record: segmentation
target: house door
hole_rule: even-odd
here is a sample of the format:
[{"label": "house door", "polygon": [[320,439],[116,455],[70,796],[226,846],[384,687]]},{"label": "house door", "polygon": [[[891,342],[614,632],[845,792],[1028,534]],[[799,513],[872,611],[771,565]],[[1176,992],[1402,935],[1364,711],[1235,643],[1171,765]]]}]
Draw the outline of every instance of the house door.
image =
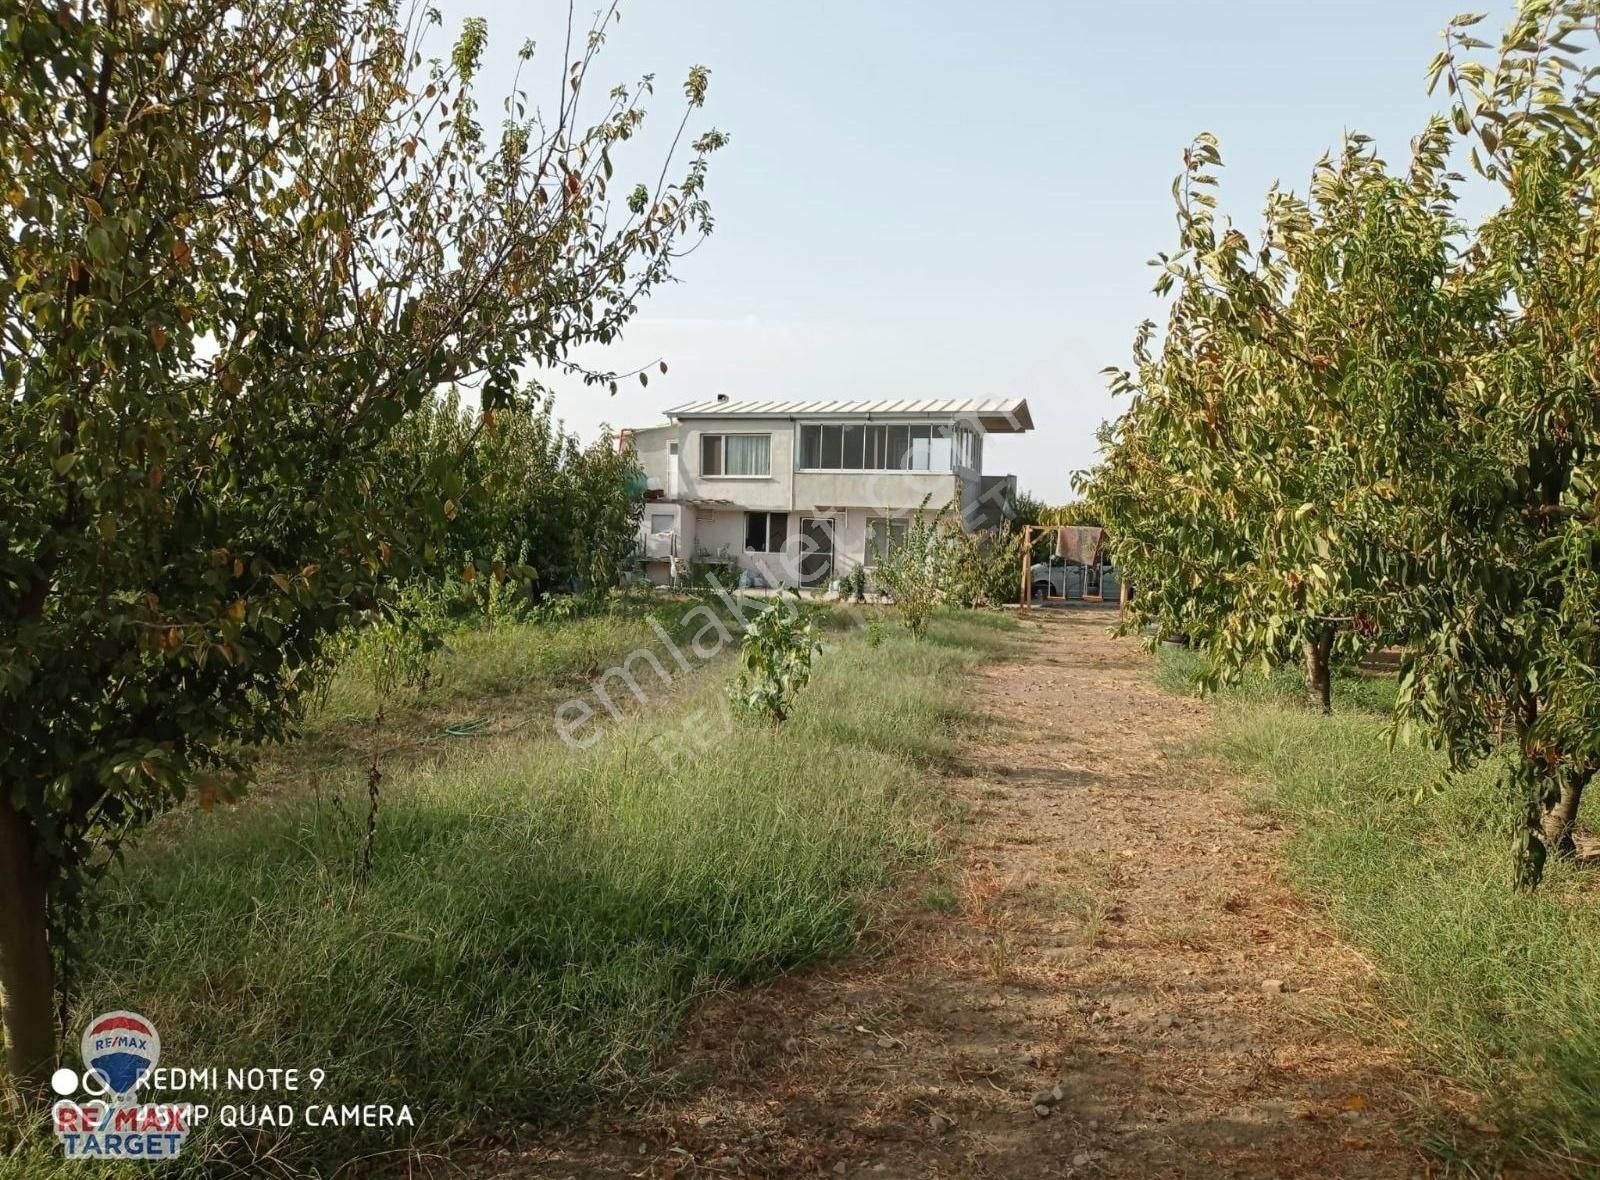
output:
[{"label": "house door", "polygon": [[831,575],[834,546],[834,518],[814,517],[801,517],[800,578],[802,586],[826,585]]}]

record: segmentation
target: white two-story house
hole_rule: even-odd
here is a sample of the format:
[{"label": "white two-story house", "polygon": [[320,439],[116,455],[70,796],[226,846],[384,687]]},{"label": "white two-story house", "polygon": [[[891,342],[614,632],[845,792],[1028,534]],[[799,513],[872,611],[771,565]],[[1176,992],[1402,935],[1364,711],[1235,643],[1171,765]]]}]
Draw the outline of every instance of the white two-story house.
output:
[{"label": "white two-story house", "polygon": [[869,568],[890,549],[925,502],[930,513],[948,506],[951,518],[970,530],[997,526],[1015,489],[1015,477],[982,475],[985,438],[1033,429],[1025,399],[862,401],[736,401],[721,397],[671,408],[663,425],[625,432],[645,470],[649,486],[640,542],[649,578],[664,584],[685,573],[694,562],[725,562],[754,584],[822,586],[864,564]]}]

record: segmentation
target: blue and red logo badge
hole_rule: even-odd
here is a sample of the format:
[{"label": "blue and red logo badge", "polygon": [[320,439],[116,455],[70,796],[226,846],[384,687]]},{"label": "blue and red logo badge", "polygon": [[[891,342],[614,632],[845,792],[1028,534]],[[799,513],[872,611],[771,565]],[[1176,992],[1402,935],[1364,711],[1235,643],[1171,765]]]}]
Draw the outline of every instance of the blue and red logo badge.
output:
[{"label": "blue and red logo badge", "polygon": [[193,1111],[189,1104],[138,1102],[135,1092],[156,1067],[160,1057],[160,1038],[152,1022],[135,1013],[118,1010],[97,1016],[87,1026],[80,1045],[86,1072],[81,1079],[86,1101],[76,1100],[80,1079],[72,1069],[63,1067],[53,1074],[51,1086],[61,1098],[52,1107],[52,1128],[67,1158],[162,1160],[176,1156],[188,1134]]},{"label": "blue and red logo badge", "polygon": [[88,1024],[81,1042],[82,1058],[87,1068],[103,1082],[111,1094],[121,1097],[131,1095],[140,1081],[157,1065],[160,1055],[160,1039],[153,1024],[140,1015],[126,1011],[115,1011],[100,1015]]}]

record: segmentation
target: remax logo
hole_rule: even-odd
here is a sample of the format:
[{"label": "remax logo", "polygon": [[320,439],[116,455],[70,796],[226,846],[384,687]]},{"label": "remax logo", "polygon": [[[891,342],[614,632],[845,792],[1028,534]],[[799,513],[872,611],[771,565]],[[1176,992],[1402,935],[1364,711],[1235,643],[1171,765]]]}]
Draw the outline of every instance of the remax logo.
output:
[{"label": "remax logo", "polygon": [[81,1051],[85,1066],[101,1080],[113,1095],[130,1096],[141,1080],[157,1065],[160,1055],[160,1039],[153,1024],[138,1014],[126,1011],[115,1011],[100,1015],[89,1023],[82,1038]]},{"label": "remax logo", "polygon": [[74,1098],[80,1080],[71,1068],[57,1069],[50,1083],[61,1099],[52,1106],[51,1125],[67,1159],[118,1159],[161,1160],[176,1157],[189,1132],[192,1109],[188,1104],[137,1102],[136,1092],[160,1060],[160,1038],[152,1022],[135,1012],[115,1011],[99,1015],[86,1026],[80,1045],[85,1068],[83,1087],[90,1097],[81,1103]]}]

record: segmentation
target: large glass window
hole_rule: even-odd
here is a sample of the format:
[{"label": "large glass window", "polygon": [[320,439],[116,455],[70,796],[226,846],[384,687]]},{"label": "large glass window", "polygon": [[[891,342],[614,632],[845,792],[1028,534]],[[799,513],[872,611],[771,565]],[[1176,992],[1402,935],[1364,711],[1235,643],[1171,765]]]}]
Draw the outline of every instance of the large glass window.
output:
[{"label": "large glass window", "polygon": [[888,459],[886,467],[892,470],[910,470],[910,452],[908,440],[908,428],[904,426],[889,426],[887,430]]},{"label": "large glass window", "polygon": [[893,518],[875,518],[869,517],[866,522],[866,546],[863,563],[869,567],[879,565],[904,540],[908,526],[908,520]]},{"label": "large glass window", "polygon": [[783,513],[747,512],[745,546],[746,552],[781,553],[785,547],[787,536],[787,515]]},{"label": "large glass window", "polygon": [[799,431],[799,469],[862,471],[894,470],[947,472],[954,470],[958,457],[959,428],[951,426],[868,424],[802,424]]},{"label": "large glass window", "polygon": [[972,458],[972,432],[967,426],[957,426],[954,432],[954,465],[958,468],[969,468],[973,467]]},{"label": "large glass window", "polygon": [[726,474],[744,476],[765,476],[770,474],[770,435],[726,435]]},{"label": "large glass window", "polygon": [[821,467],[821,427],[816,425],[804,425],[801,429],[801,448],[800,469],[817,469]]},{"label": "large glass window", "polygon": [[910,436],[910,470],[930,470],[930,444],[932,429],[927,426],[914,426],[909,428]]},{"label": "large glass window", "polygon": [[886,427],[882,425],[870,425],[865,428],[864,451],[864,469],[869,470],[881,470],[888,466],[887,460]]},{"label": "large glass window", "polygon": [[766,476],[770,474],[770,436],[763,434],[707,434],[701,436],[701,474],[707,476]]},{"label": "large glass window", "polygon": [[819,466],[823,469],[836,470],[842,467],[842,427],[835,425],[826,425],[821,427],[821,460]]},{"label": "large glass window", "polygon": [[860,470],[864,468],[864,450],[865,428],[860,425],[846,425],[841,428],[842,432],[842,456],[841,467],[845,470]]}]

